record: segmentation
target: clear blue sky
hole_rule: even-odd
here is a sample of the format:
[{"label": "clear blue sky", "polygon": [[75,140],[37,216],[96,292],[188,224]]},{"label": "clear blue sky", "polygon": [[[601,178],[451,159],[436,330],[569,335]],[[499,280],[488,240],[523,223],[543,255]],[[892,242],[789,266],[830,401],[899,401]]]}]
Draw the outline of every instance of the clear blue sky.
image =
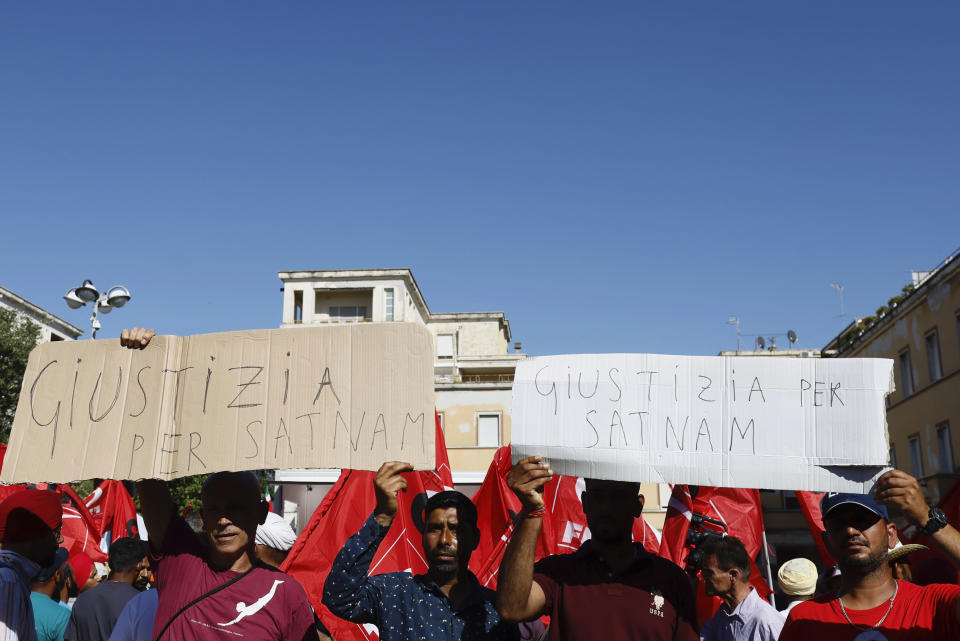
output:
[{"label": "clear blue sky", "polygon": [[736,346],[728,315],[739,314],[743,333],[797,331],[802,346],[820,348],[841,329],[838,297],[828,283],[843,282],[847,319],[872,313],[909,280],[908,270],[930,268],[960,245],[960,4],[952,3],[856,2],[751,3],[249,2],[82,3],[21,1],[0,3],[0,283],[88,331],[87,310],[69,311],[60,297],[86,277],[103,287],[123,283],[134,292],[129,306],[104,318],[102,337],[117,336],[123,326],[148,325],[175,334],[276,327],[281,317],[280,269],[411,267],[434,312],[503,310],[530,354],[633,351],[708,354]]}]

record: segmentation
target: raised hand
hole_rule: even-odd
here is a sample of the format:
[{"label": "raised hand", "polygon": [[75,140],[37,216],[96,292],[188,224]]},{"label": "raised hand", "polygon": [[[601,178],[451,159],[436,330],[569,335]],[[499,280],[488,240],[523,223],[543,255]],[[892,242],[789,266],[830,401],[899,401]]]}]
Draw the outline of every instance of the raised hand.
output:
[{"label": "raised hand", "polygon": [[538,510],[544,507],[543,488],[553,477],[553,471],[541,456],[532,456],[523,459],[513,466],[507,478],[508,487],[513,491],[522,503],[524,510],[530,512]]},{"label": "raised hand", "polygon": [[142,349],[147,346],[156,333],[153,329],[140,328],[125,329],[122,331],[120,340],[122,346],[133,349]]},{"label": "raised hand", "polygon": [[374,486],[376,498],[375,518],[382,526],[390,526],[398,511],[398,492],[407,490],[407,481],[400,474],[413,471],[413,466],[407,462],[385,462],[377,472],[374,479]]},{"label": "raised hand", "polygon": [[903,471],[894,469],[884,474],[878,479],[874,494],[877,501],[886,506],[898,508],[911,523],[922,526],[926,523],[930,509],[917,480],[912,476]]}]

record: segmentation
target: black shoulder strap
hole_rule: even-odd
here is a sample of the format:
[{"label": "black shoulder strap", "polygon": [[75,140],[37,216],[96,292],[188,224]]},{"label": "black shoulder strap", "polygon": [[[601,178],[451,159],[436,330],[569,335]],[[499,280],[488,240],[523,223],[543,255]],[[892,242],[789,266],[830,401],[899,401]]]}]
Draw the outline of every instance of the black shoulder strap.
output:
[{"label": "black shoulder strap", "polygon": [[245,577],[257,567],[255,562],[247,571],[197,597],[178,610],[167,622],[154,641],[160,641],[166,631],[175,620],[188,609],[199,602],[225,589]]}]

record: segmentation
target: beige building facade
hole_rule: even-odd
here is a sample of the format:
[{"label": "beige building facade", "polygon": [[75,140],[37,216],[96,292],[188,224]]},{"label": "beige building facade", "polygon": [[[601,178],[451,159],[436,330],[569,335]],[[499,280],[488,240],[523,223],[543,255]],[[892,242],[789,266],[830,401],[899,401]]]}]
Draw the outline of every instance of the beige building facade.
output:
[{"label": "beige building facade", "polygon": [[824,356],[886,358],[894,360],[895,391],[887,398],[887,416],[891,464],[910,473],[921,480],[929,501],[936,502],[957,478],[958,470],[957,453],[960,449],[960,248],[931,270],[913,273],[912,281],[869,316],[856,319],[824,348]]}]

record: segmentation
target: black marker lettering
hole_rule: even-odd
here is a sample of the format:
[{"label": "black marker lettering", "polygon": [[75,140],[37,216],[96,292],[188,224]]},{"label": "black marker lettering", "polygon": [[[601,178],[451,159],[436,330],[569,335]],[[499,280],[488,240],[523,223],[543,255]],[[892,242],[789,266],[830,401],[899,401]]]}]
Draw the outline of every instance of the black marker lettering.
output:
[{"label": "black marker lettering", "polygon": [[51,447],[51,458],[53,458],[57,438],[58,426],[58,420],[61,403],[58,401],[55,411],[50,420],[45,423],[40,422],[36,416],[36,411],[34,405],[34,400],[36,389],[41,377],[50,366],[59,361],[53,360],[44,366],[39,372],[33,382],[30,389],[30,402],[31,418],[38,426],[43,427],[53,424],[53,435]]},{"label": "black marker lettering", "polygon": [[298,420],[306,417],[308,420],[310,435],[310,448],[311,450],[315,449],[314,442],[314,426],[312,422],[312,416],[320,416],[320,412],[315,412],[297,416],[296,419]]},{"label": "black marker lettering", "polygon": [[137,373],[136,379],[142,395],[143,397],[143,403],[142,407],[139,412],[129,414],[130,417],[137,417],[143,414],[145,410],[147,402],[147,398],[145,390],[140,377],[145,369],[149,369],[151,366],[148,365],[141,368]]},{"label": "black marker lettering", "polygon": [[755,428],[754,419],[751,418],[746,426],[742,431],[740,428],[736,417],[734,416],[731,427],[731,438],[730,451],[733,451],[735,434],[734,427],[742,440],[745,440],[747,432],[750,432],[751,436],[751,452],[755,454]]},{"label": "black marker lettering", "polygon": [[581,397],[585,399],[588,398],[592,398],[596,393],[598,389],[599,385],[599,370],[596,370],[596,376],[595,387],[593,391],[590,395],[584,395],[582,388],[582,371],[578,375],[578,391]]},{"label": "black marker lettering", "polygon": [[613,402],[619,402],[622,397],[622,389],[619,383],[615,380],[613,376],[613,372],[617,372],[619,374],[620,370],[617,368],[611,368],[608,372],[608,376],[611,382],[617,389],[617,394],[616,398],[611,398],[610,401]]},{"label": "black marker lettering", "polygon": [[235,409],[255,407],[264,404],[260,402],[252,403],[245,403],[237,404],[239,398],[247,388],[253,385],[258,385],[261,383],[256,380],[263,370],[264,366],[237,366],[239,367],[229,368],[228,371],[248,369],[255,369],[256,371],[252,377],[245,383],[239,383],[240,390],[232,402],[227,405],[228,408],[237,408]]},{"label": "black marker lettering", "polygon": [[[611,418],[609,440],[609,446],[614,447],[614,439],[615,427],[619,427],[620,432],[623,437],[624,447],[628,447],[628,442],[619,412],[614,409]],[[617,438],[617,446],[619,446],[619,438]]]},{"label": "black marker lettering", "polygon": [[78,366],[75,372],[71,396],[70,412],[69,417],[69,427],[72,428],[72,421],[75,402],[75,396],[77,381],[78,381],[79,365],[82,359],[77,358],[77,362]]},{"label": "black marker lettering", "polygon": [[319,384],[319,388],[314,399],[313,404],[316,404],[320,397],[325,387],[328,385],[336,400],[338,405],[341,403],[333,385],[329,368],[326,367],[320,383]]},{"label": "black marker lettering", "polygon": [[678,367],[678,365],[675,365],[674,380],[674,391],[675,401],[678,401],[678,378],[676,370]]},{"label": "black marker lettering", "polygon": [[[249,437],[251,442],[255,449],[253,454],[249,456],[243,457],[246,459],[251,459],[256,458],[259,454],[259,445],[256,437],[250,430],[251,426],[258,424],[262,425],[262,420],[256,420],[252,421],[246,425],[245,430]],[[311,436],[312,438],[312,431]]]},{"label": "black marker lettering", "polygon": [[181,373],[193,368],[194,367],[190,366],[179,370],[162,370],[162,374],[172,373],[176,373],[175,388],[174,403],[173,412],[175,418],[177,414],[178,402],[180,394],[180,389]]},{"label": "black marker lettering", "polygon": [[703,375],[698,375],[698,378],[706,380],[706,384],[702,386],[701,392],[698,394],[698,398],[706,402],[713,402],[717,399],[707,399],[702,396],[710,388],[712,384],[712,380],[710,377]]},{"label": "black marker lettering", "polygon": [[589,424],[594,433],[595,437],[595,441],[591,444],[586,447],[590,448],[595,447],[599,441],[599,434],[596,428],[593,424],[590,419],[590,415],[596,413],[596,410],[591,410],[586,413],[585,419],[588,424]]},{"label": "black marker lettering", "polygon": [[338,421],[348,435],[348,439],[352,447],[353,451],[357,451],[360,437],[365,419],[366,412],[363,412],[358,430],[356,436],[356,441],[353,436],[352,427],[347,426],[340,412],[337,411],[335,422],[333,448],[336,449],[337,434],[336,421]]},{"label": "black marker lettering", "polygon": [[816,381],[814,383],[814,406],[817,407],[823,406],[822,400],[821,398],[825,391],[821,389],[821,386],[826,386],[826,382]]},{"label": "black marker lettering", "polygon": [[557,403],[556,384],[555,382],[551,382],[549,390],[545,392],[539,388],[539,379],[540,373],[547,369],[547,365],[539,370],[535,376],[534,382],[536,391],[543,396],[548,396],[553,393],[554,401],[554,415],[557,415]]},{"label": "black marker lettering", "polygon": [[805,379],[801,378],[800,383],[800,406],[803,407],[803,395],[804,391],[810,390],[811,386],[810,382]]},{"label": "black marker lettering", "polygon": [[377,433],[383,433],[384,448],[388,449],[387,433],[384,416],[381,412],[375,421],[375,425],[371,440],[370,450],[373,451]]},{"label": "black marker lettering", "polygon": [[292,456],[292,446],[291,439],[283,418],[281,416],[276,434],[274,438],[275,442],[275,449],[274,458],[276,459],[280,439],[286,438],[288,447],[288,451]]},{"label": "black marker lettering", "polygon": [[[196,432],[190,432],[189,437],[189,448],[188,465],[187,470],[190,471],[192,459],[196,458],[200,465],[206,470],[206,465],[199,456],[195,453],[195,449],[198,448],[202,440],[200,433]],[[194,436],[196,436],[196,442],[194,442]]]},{"label": "black marker lettering", "polygon": [[714,450],[712,442],[712,438],[709,429],[708,423],[706,418],[703,418],[699,427],[699,428],[695,445],[695,450],[699,451],[699,444],[701,436],[706,435],[708,439],[708,443],[710,447],[710,451],[713,452]]},{"label": "black marker lettering", "polygon": [[637,375],[645,374],[649,374],[648,383],[648,401],[652,401],[653,377],[654,375],[659,373],[659,371],[638,371]]},{"label": "black marker lettering", "polygon": [[680,439],[677,439],[676,431],[669,416],[666,419],[665,439],[666,441],[666,449],[670,449],[669,435],[672,431],[674,438],[681,452],[684,450],[685,433],[689,422],[689,416],[686,416],[682,428]]},{"label": "black marker lettering", "polygon": [[[168,438],[174,441],[171,445],[175,445],[175,439],[181,437],[181,434],[171,433],[163,433],[162,437],[160,452],[161,450],[161,462],[160,467],[162,472],[163,468],[163,455],[168,454],[172,455],[178,452],[178,448],[174,447],[173,449],[167,449],[167,440]],[[168,474],[173,474],[178,473],[176,469],[165,472]],[[170,463],[174,462],[171,456]]]},{"label": "black marker lettering", "polygon": [[92,422],[100,422],[110,413],[116,404],[119,397],[122,378],[122,368],[118,368],[118,375],[117,384],[114,397],[108,408],[98,417],[94,417],[94,399],[97,395],[97,391],[100,385],[102,373],[99,373],[88,404],[89,416]]},{"label": "black marker lettering", "polygon": [[644,441],[643,434],[644,424],[643,420],[643,416],[649,412],[643,411],[636,411],[634,412],[629,412],[628,415],[638,415],[640,422],[640,443],[642,447]]},{"label": "black marker lettering", "polygon": [[736,370],[731,369],[731,379],[730,384],[732,396],[732,401],[736,403],[736,391],[734,375]]},{"label": "black marker lettering", "polygon": [[415,418],[408,413],[407,413],[404,420],[401,439],[401,451],[405,446],[405,438],[407,426],[409,422],[420,424],[421,442],[421,450],[425,449],[424,428],[425,430],[425,418],[423,413],[421,413]]},{"label": "black marker lettering", "polygon": [[748,396],[748,402],[752,401],[752,395],[756,390],[760,393],[762,402],[765,402],[765,397],[762,389],[759,382],[758,377],[755,377]]},{"label": "black marker lettering", "polygon": [[834,398],[841,404],[839,405],[845,405],[838,393],[837,393],[840,388],[841,384],[839,381],[835,385],[831,384],[830,387],[830,407],[832,407]]},{"label": "black marker lettering", "polygon": [[134,456],[137,451],[142,448],[145,441],[142,435],[135,433],[134,435],[132,447],[130,457],[130,466],[128,472],[128,477],[132,477],[132,471],[134,460]]}]

